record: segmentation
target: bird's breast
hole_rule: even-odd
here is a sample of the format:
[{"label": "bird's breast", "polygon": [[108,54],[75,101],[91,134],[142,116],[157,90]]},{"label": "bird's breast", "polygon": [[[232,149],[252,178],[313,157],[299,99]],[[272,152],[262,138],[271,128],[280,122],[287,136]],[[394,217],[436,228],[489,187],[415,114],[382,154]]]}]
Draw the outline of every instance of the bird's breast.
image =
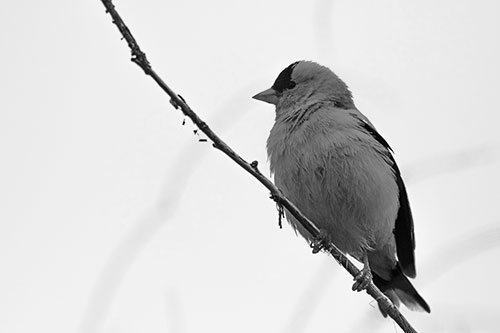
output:
[{"label": "bird's breast", "polygon": [[[277,121],[272,128],[267,145],[269,160],[275,183],[291,201],[319,227],[327,230],[336,244],[345,251],[354,255],[361,249],[376,246],[377,241],[384,242],[391,237],[398,206],[398,191],[394,176],[386,160],[373,146],[376,142],[370,140],[354,127],[350,127],[345,118],[319,113],[298,126],[289,123]],[[288,218],[293,226],[306,237],[294,218]]]}]

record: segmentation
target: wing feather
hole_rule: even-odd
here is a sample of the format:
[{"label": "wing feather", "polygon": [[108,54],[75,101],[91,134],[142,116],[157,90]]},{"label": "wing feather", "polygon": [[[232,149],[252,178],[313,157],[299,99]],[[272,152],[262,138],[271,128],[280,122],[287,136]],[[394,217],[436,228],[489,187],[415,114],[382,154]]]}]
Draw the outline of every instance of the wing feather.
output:
[{"label": "wing feather", "polygon": [[387,142],[375,129],[372,125],[353,114],[358,120],[359,118],[361,128],[370,135],[386,149],[386,155],[391,163],[390,167],[392,168],[395,177],[399,192],[399,207],[395,223],[395,227],[394,231],[398,258],[402,271],[409,277],[414,278],[416,275],[414,251],[415,249],[414,226],[411,210],[407,193],[400,171],[392,154],[392,149]]}]

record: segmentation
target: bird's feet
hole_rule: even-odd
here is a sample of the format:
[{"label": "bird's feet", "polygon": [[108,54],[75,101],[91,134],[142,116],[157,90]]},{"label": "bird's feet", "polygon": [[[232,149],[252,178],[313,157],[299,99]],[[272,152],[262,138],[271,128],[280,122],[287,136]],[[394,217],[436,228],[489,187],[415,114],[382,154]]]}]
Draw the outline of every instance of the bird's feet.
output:
[{"label": "bird's feet", "polygon": [[312,249],[312,253],[315,254],[321,251],[322,250],[328,250],[330,242],[329,238],[325,230],[321,229],[320,230],[319,234],[317,238],[311,242],[310,246]]},{"label": "bird's feet", "polygon": [[353,284],[352,289],[353,291],[357,291],[359,292],[367,288],[370,283],[372,280],[372,274],[370,268],[367,266],[365,266],[354,279],[355,283]]}]

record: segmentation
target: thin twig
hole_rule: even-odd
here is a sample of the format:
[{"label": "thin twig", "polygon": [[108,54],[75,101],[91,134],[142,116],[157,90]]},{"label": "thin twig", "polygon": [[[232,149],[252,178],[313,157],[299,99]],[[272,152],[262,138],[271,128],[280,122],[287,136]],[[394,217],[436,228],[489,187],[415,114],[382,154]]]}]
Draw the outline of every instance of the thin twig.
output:
[{"label": "thin twig", "polygon": [[[128,28],[125,24],[116,10],[111,0],[101,0],[123,37],[126,41],[132,53],[132,61],[142,68],[147,75],[151,76],[156,83],[170,96],[172,105],[176,108],[180,108],[183,113],[212,141],[214,147],[220,150],[253,176],[271,192],[271,198],[277,202],[279,206],[282,206],[299,221],[304,228],[316,239],[320,237],[320,231],[291,201],[287,199],[277,187],[258,170],[256,162],[251,164],[247,162],[242,158],[214,133],[210,128],[189,106],[184,100],[171,89],[166,84],[156,73],[152,68],[145,54],[140,48],[138,44]],[[367,293],[373,297],[378,303],[382,310],[397,322],[404,332],[416,332],[406,319],[385,295],[371,282],[367,288]],[[336,260],[340,264],[354,277],[358,275],[359,270],[333,243],[327,243],[325,248]]]}]

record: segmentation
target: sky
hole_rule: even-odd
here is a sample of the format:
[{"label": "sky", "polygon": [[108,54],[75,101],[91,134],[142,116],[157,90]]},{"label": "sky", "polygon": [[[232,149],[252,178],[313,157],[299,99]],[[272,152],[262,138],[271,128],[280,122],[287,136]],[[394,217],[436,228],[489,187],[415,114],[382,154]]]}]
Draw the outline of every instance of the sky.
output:
[{"label": "sky", "polygon": [[[48,2],[4,1],[0,6],[0,34],[4,51],[0,55],[0,268],[0,332],[8,332],[288,332],[400,332],[392,321],[381,317],[374,301],[365,293],[351,292],[352,277],[325,254],[312,255],[309,246],[286,224],[280,230],[276,208],[266,189],[203,138],[189,120],[171,106],[167,95],[130,60],[130,52],[100,1],[54,1]],[[431,315],[400,309],[419,332],[494,332],[499,312],[497,282],[500,247],[500,178],[499,91],[500,83],[500,4],[496,1],[324,1],[125,1],[113,2],[157,72],[227,144],[248,161],[258,160],[261,171],[269,177],[265,143],[274,119],[273,106],[250,99],[254,94],[270,87],[281,70],[298,59],[314,60],[333,69],[350,87],[356,104],[391,145],[406,184],[415,221],[417,276],[412,282],[433,309]]]}]

